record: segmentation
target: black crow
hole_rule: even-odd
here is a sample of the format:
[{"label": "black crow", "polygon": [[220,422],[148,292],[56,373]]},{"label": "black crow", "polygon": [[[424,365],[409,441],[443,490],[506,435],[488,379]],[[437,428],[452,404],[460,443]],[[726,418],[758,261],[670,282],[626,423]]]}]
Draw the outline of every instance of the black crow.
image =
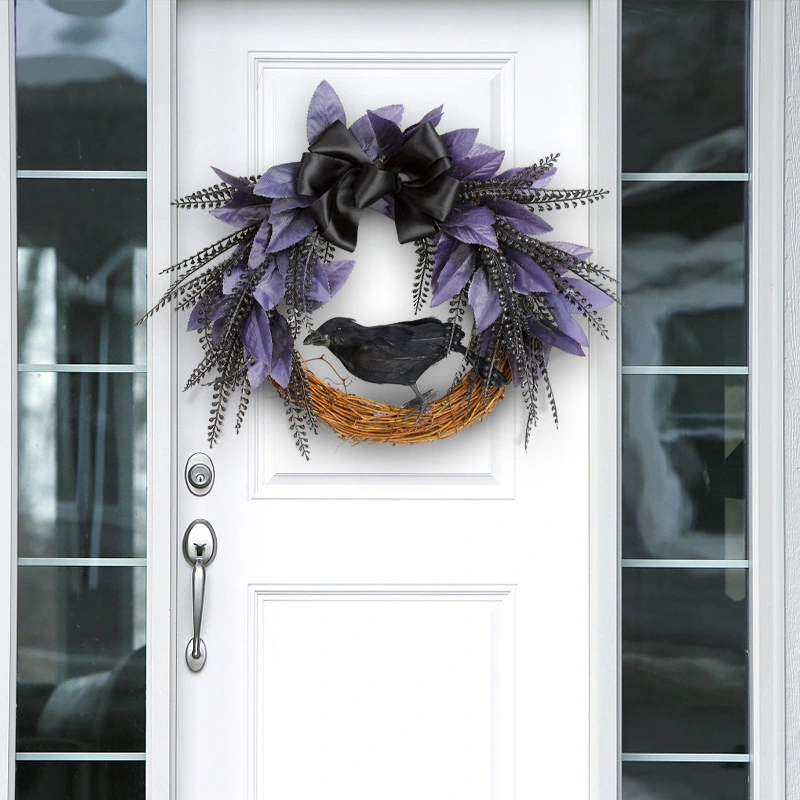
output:
[{"label": "black crow", "polygon": [[[422,394],[415,384],[425,371],[453,351],[464,355],[484,380],[489,371],[489,363],[463,346],[464,331],[458,326],[432,317],[404,322],[369,327],[360,325],[352,319],[336,317],[327,321],[305,338],[304,344],[326,346],[340,360],[347,370],[360,379],[377,384],[397,384],[411,387],[417,397],[405,406],[419,409],[418,421],[434,397],[433,390]],[[495,368],[491,373],[490,380],[493,385],[504,386],[508,380]]]}]

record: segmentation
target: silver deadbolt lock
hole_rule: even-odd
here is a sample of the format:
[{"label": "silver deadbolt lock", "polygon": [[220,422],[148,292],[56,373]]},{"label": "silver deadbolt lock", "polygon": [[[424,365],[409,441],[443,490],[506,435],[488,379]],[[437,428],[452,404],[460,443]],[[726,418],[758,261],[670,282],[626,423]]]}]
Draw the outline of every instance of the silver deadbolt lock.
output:
[{"label": "silver deadbolt lock", "polygon": [[209,457],[203,453],[194,453],[187,461],[185,471],[185,478],[187,486],[190,492],[197,496],[203,496],[209,493],[213,485],[215,476],[214,467]]}]

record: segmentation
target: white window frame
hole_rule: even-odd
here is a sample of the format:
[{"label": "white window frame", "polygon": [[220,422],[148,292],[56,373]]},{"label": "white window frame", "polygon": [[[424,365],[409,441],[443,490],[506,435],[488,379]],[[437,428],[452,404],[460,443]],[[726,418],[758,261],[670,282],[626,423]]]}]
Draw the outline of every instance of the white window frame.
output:
[{"label": "white window frame", "polygon": [[[753,800],[774,800],[785,797],[785,683],[783,422],[784,240],[784,41],[786,14],[792,15],[791,30],[800,37],[800,1],[753,0],[752,143],[750,398],[750,474],[751,720],[751,783]],[[589,693],[591,698],[589,796],[593,800],[614,800],[620,790],[619,667],[618,422],[618,396],[619,356],[612,347],[592,347],[590,359],[590,583],[591,617]],[[171,532],[176,529],[172,499],[178,487],[179,470],[163,453],[175,440],[174,416],[162,410],[174,407],[175,315],[157,315],[150,325],[148,392],[151,412],[148,417],[149,499],[148,591],[147,798],[165,800],[174,794],[172,702],[175,688],[174,549]],[[16,259],[13,2],[7,2],[7,14],[0,13],[0,107],[7,109],[9,125],[0,125],[0,251],[7,254],[0,299],[0,418],[11,422],[0,428],[0,520],[6,519],[0,539],[0,676],[9,690],[0,693],[0,717],[10,722],[0,728],[0,746],[6,753],[8,797],[13,797],[15,760],[16,472],[12,467],[16,451]],[[149,138],[148,174],[150,182],[148,247],[151,265],[173,263],[172,216],[164,212],[173,196],[176,0],[148,0],[148,27],[151,45],[148,58]],[[590,58],[591,185],[619,188],[619,0],[589,0],[591,9]],[[614,201],[591,207],[591,242],[601,261],[612,264],[619,251],[619,213]],[[787,226],[787,254],[799,240],[793,215]],[[161,295],[167,278],[153,274],[150,299]],[[800,325],[800,302],[794,297],[789,327]],[[794,554],[794,573],[800,578],[800,556]],[[616,315],[607,315],[612,335],[616,330]],[[798,661],[798,643],[791,641],[793,661]],[[791,730],[797,730],[800,719],[794,712]],[[791,443],[800,446],[800,433],[795,433]]]}]

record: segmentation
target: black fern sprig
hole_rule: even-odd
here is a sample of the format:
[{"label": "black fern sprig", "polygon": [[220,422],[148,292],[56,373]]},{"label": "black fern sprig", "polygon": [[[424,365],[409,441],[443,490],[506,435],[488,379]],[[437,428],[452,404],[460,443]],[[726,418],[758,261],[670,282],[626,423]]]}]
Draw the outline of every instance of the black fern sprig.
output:
[{"label": "black fern sprig", "polygon": [[289,261],[286,282],[286,292],[285,296],[288,320],[292,334],[296,338],[304,327],[311,327],[311,310],[308,298],[313,282],[315,263],[317,256],[317,242],[319,236],[316,230],[310,234],[291,248],[289,255]]},{"label": "black fern sprig", "polygon": [[188,269],[193,271],[209,263],[222,254],[241,242],[253,237],[257,234],[258,227],[247,227],[239,230],[202,249],[192,256],[160,271],[159,275]]},{"label": "black fern sprig", "polygon": [[465,287],[456,295],[450,299],[448,321],[452,326],[450,339],[448,343],[448,353],[452,351],[456,332],[459,328],[463,329],[462,325],[468,304],[468,293]]},{"label": "black fern sprig", "polygon": [[249,404],[251,389],[247,380],[242,379],[240,389],[240,396],[239,405],[237,411],[235,429],[237,434],[240,433]]},{"label": "black fern sprig", "polygon": [[199,190],[173,201],[172,205],[181,209],[213,209],[218,208],[227,203],[233,198],[234,188],[226,184],[216,184],[210,187]]},{"label": "black fern sprig", "polygon": [[537,164],[522,169],[507,178],[499,177],[476,181],[465,181],[462,185],[459,197],[459,202],[473,202],[488,198],[502,198],[511,199],[515,193],[523,193],[533,191],[533,183],[544,176],[554,165],[560,154],[552,154],[540,160]]},{"label": "black fern sprig", "polygon": [[295,349],[292,355],[292,370],[287,388],[282,393],[288,421],[296,445],[300,453],[307,461],[310,457],[309,433],[317,433],[316,417],[314,413],[307,373],[301,358]]},{"label": "black fern sprig", "polygon": [[417,262],[415,270],[413,286],[413,302],[415,315],[419,313],[422,307],[428,300],[430,289],[430,285],[435,249],[435,245],[432,237],[417,240],[414,244],[417,255]]}]

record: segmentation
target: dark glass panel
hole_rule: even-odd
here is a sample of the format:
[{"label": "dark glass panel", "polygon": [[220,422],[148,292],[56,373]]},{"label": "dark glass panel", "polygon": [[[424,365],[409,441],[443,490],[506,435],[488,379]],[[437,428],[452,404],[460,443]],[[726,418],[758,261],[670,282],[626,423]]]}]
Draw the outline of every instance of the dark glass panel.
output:
[{"label": "dark glass panel", "polygon": [[19,267],[19,356],[22,363],[133,363],[137,351],[142,354],[145,329],[133,325],[146,309],[146,256],[147,188],[145,180],[73,180],[25,179],[18,181]]},{"label": "dark glass panel", "polygon": [[145,762],[76,762],[18,762],[16,766],[16,800],[145,800]]},{"label": "dark glass panel", "polygon": [[746,559],[746,376],[628,375],[622,379],[622,558]]},{"label": "dark glass panel", "polygon": [[622,622],[622,752],[711,753],[746,753],[748,745],[747,615],[746,584],[730,583],[730,573],[745,573],[741,570],[709,570],[662,568],[624,568],[622,586],[622,604],[625,611]]},{"label": "dark glass panel", "polygon": [[17,167],[24,170],[63,169],[111,169],[146,170],[147,118],[146,75],[147,71],[146,0],[51,0],[40,2],[25,1],[16,3],[17,89]]},{"label": "dark glass panel", "polygon": [[19,377],[19,556],[29,557],[144,557],[146,550],[146,374],[22,372]]},{"label": "dark glass panel", "polygon": [[60,752],[144,752],[145,711],[145,568],[119,567],[20,567],[18,573],[18,711],[17,751]]},{"label": "dark glass panel", "polygon": [[702,763],[629,763],[622,764],[622,800],[701,800],[748,800],[748,765],[735,763],[712,764]]},{"label": "dark glass panel", "polygon": [[747,61],[748,4],[742,0],[716,0],[710,3],[691,0],[622,0],[622,167],[625,172],[739,172],[746,171]]},{"label": "dark glass panel", "polygon": [[747,365],[746,250],[746,183],[626,182],[623,188],[622,241],[622,269],[623,325],[622,363],[626,365]]}]

